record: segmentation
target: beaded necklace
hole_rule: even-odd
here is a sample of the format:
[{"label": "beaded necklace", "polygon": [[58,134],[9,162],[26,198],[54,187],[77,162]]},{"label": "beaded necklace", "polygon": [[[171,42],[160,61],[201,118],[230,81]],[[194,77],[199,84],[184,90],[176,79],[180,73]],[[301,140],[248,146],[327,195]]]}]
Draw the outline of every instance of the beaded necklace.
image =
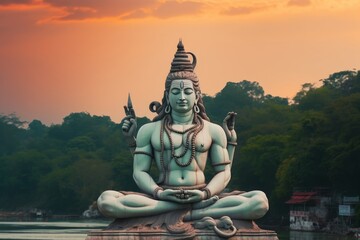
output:
[{"label": "beaded necklace", "polygon": [[[195,157],[195,143],[196,137],[201,130],[203,129],[204,125],[202,118],[200,116],[196,115],[194,119],[195,121],[195,125],[190,128],[185,130],[186,131],[179,131],[172,128],[171,123],[171,118],[172,117],[168,116],[164,119],[164,128],[165,132],[169,139],[171,150],[171,155],[173,159],[175,159],[176,164],[181,167],[186,167],[190,165],[192,161]],[[187,134],[186,137],[186,141],[184,150],[178,155],[175,154],[175,149],[171,135],[171,131],[172,132],[183,135],[183,134]],[[189,161],[184,162],[184,163],[179,160],[180,158],[184,157],[187,151],[188,151],[191,146],[191,154],[188,160]],[[190,139],[191,136],[191,141]]]},{"label": "beaded necklace", "polygon": [[[175,160],[176,164],[181,167],[185,167],[191,164],[192,160],[195,156],[195,140],[198,133],[203,129],[204,125],[203,119],[199,115],[195,114],[194,121],[195,119],[195,125],[190,128],[183,131],[179,131],[172,128],[171,124],[172,120],[170,115],[166,115],[162,121],[160,131],[160,141],[161,147],[160,162],[164,175],[160,180],[159,178],[159,183],[167,182],[168,175],[167,166],[165,165],[164,156],[165,145],[164,142],[164,132],[167,135],[170,143],[171,151],[171,155]],[[186,142],[184,151],[179,155],[175,155],[175,150],[172,138],[171,137],[171,132],[179,134],[187,134],[186,138]],[[181,161],[177,160],[185,155],[189,148],[191,143],[191,154],[189,160],[185,163],[179,162]],[[191,141],[188,140],[192,134]]]}]

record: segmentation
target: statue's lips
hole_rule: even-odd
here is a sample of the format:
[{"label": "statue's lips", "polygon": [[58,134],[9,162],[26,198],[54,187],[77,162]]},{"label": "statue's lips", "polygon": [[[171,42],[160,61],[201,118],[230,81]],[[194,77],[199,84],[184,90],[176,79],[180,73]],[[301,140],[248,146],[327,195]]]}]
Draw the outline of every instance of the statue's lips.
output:
[{"label": "statue's lips", "polygon": [[186,107],[187,106],[187,102],[178,102],[177,105],[179,106]]},{"label": "statue's lips", "polygon": [[181,102],[183,103],[177,103],[178,106],[187,106],[187,103]]}]

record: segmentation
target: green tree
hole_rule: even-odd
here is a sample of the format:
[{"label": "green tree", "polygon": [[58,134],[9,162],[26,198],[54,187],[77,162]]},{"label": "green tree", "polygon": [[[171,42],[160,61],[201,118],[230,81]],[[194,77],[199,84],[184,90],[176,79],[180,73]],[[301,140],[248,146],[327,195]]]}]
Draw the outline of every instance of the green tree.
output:
[{"label": "green tree", "polygon": [[51,163],[45,155],[38,151],[34,150],[27,150],[25,151],[17,152],[11,155],[0,158],[1,165],[0,172],[0,192],[3,192],[0,196],[0,204],[4,207],[15,209],[18,206],[30,206],[39,199],[37,193],[40,177],[51,171],[53,167]]},{"label": "green tree", "polygon": [[0,156],[1,156],[13,153],[21,149],[23,145],[22,140],[25,136],[26,132],[27,131],[23,128],[26,123],[25,121],[21,121],[15,114],[5,115],[0,114]]},{"label": "green tree", "polygon": [[45,125],[39,120],[33,120],[29,125],[29,131],[32,136],[37,137],[43,137],[48,129],[46,125]]},{"label": "green tree", "polygon": [[41,194],[45,199],[43,206],[58,212],[80,213],[99,196],[102,191],[107,188],[111,180],[112,172],[110,164],[101,160],[91,159],[86,159],[84,158],[65,168],[58,168],[42,178],[40,189]]},{"label": "green tree", "polygon": [[283,149],[287,148],[288,136],[282,135],[258,135],[248,139],[245,145],[241,148],[239,150],[240,159],[234,162],[234,170],[240,174],[233,176],[234,180],[243,187],[246,187],[247,190],[254,189],[261,189],[267,193],[270,196],[275,188],[276,178],[275,178],[277,169],[284,158],[284,153]]}]

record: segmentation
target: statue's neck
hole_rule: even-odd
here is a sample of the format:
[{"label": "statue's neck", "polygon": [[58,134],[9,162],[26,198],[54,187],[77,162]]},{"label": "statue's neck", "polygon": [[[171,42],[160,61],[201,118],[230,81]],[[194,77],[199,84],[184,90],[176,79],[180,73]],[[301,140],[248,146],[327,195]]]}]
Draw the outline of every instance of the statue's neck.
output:
[{"label": "statue's neck", "polygon": [[179,113],[172,111],[171,115],[173,122],[173,124],[189,125],[193,123],[194,115],[193,111],[190,111],[186,113]]}]

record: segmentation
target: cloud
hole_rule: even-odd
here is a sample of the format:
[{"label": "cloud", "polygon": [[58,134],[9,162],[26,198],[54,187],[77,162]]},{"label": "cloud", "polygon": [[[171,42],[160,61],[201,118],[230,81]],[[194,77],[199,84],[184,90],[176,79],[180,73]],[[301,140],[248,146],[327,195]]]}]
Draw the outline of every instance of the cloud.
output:
[{"label": "cloud", "polygon": [[288,5],[289,6],[306,6],[311,5],[311,1],[309,0],[289,0]]},{"label": "cloud", "polygon": [[266,5],[262,6],[249,6],[237,7],[233,7],[221,12],[221,14],[226,15],[244,15],[253,13],[261,11],[274,7],[274,5]]},{"label": "cloud", "polygon": [[147,17],[151,14],[148,13],[150,12],[143,9],[138,9],[140,10],[136,10],[129,13],[120,17],[120,19],[139,19]]},{"label": "cloud", "polygon": [[104,18],[115,17],[119,19],[125,19],[144,18],[150,16],[163,19],[180,16],[197,14],[201,12],[205,4],[192,1],[176,1],[172,0],[170,1],[148,0],[133,0],[129,1],[125,0],[101,0],[103,1],[95,0],[43,0],[43,2],[53,7],[59,8],[63,10],[63,14],[53,19],[58,21],[79,20],[95,19]]},{"label": "cloud", "polygon": [[152,15],[159,18],[167,18],[179,16],[190,15],[194,15],[200,13],[205,5],[205,4],[197,2],[189,1],[184,2],[172,1],[168,1],[163,3],[160,6],[154,10]]},{"label": "cloud", "polygon": [[0,3],[0,5],[14,5],[25,4],[29,4],[33,2],[33,0],[1,0]]},{"label": "cloud", "polygon": [[[218,15],[218,14],[230,16],[235,15],[243,15],[263,11],[276,6],[277,0],[269,0],[271,1],[260,0],[244,6],[229,7],[229,4],[223,3],[218,3],[211,1],[187,0],[0,0],[0,9],[10,10],[8,6],[12,6],[13,10],[28,10],[32,8],[41,8],[48,11],[50,16],[45,19],[38,19],[37,22],[38,23],[76,21],[81,21],[105,19],[117,19],[120,21],[130,19],[139,19],[149,17],[164,19],[185,16],[197,16],[203,14],[207,15],[211,14]],[[311,0],[289,0],[288,4],[295,5],[302,5]],[[225,9],[223,12],[219,9]]]},{"label": "cloud", "polygon": [[52,22],[80,21],[89,20],[94,20],[108,18],[113,18],[121,20],[132,19],[136,19],[148,17],[152,17],[164,19],[187,15],[195,15],[201,13],[205,5],[204,3],[196,2],[191,0],[187,1],[169,0],[100,0],[18,0],[0,0],[0,9],[18,11],[31,9],[35,7],[42,8],[47,11],[52,15],[44,19],[38,19],[37,23]]},{"label": "cloud", "polygon": [[[226,8],[226,4],[220,3],[216,3],[209,1],[185,0],[0,0],[0,9],[11,10],[8,6],[12,6],[12,10],[28,10],[35,7],[49,11],[50,16],[45,19],[38,19],[37,23],[59,22],[76,21],[82,21],[104,19],[108,18],[121,20],[134,19],[139,19],[149,17],[164,19],[185,16],[197,16],[201,14],[219,14],[220,8]],[[262,2],[255,5],[244,6],[240,7],[232,7],[220,13],[223,15],[237,15],[248,14],[264,10],[270,7],[269,3]]]},{"label": "cloud", "polygon": [[128,15],[133,12],[138,11],[143,8],[147,8],[155,6],[158,0],[133,0],[129,1],[125,0],[66,0],[43,0],[43,2],[50,5],[50,6],[63,9],[64,15],[54,19],[61,21],[72,20],[81,20],[102,18],[111,17],[118,17],[124,15],[124,16]]}]

